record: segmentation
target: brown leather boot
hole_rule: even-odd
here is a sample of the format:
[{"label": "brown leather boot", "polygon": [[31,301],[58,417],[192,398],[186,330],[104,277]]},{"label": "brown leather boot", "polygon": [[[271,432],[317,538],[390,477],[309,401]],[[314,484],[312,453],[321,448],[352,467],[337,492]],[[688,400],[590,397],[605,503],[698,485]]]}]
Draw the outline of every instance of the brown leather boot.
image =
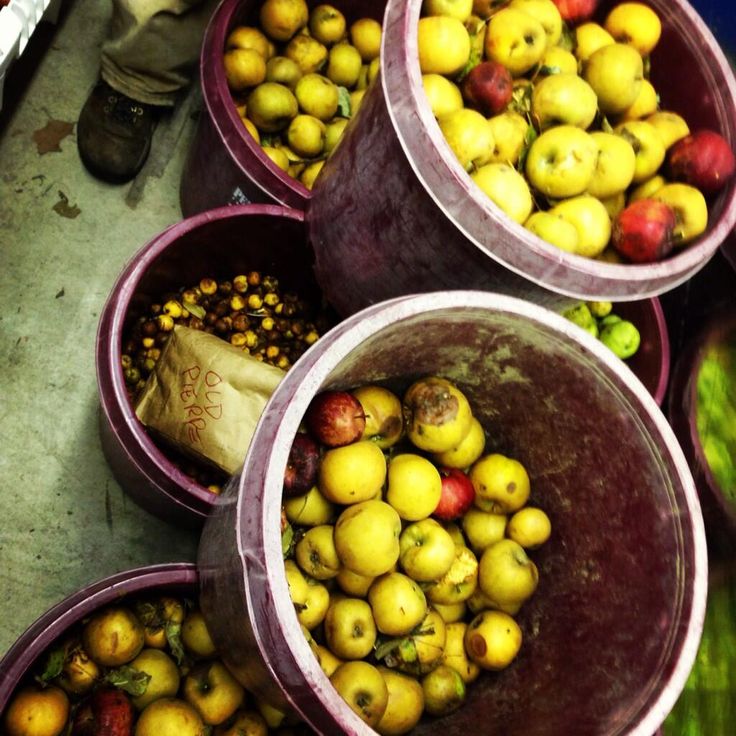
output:
[{"label": "brown leather boot", "polygon": [[86,168],[97,178],[114,183],[123,183],[132,179],[141,169],[147,158],[157,120],[157,107],[134,100],[113,89],[105,81],[100,81],[94,88],[81,111],[77,126],[77,140],[80,157]]}]

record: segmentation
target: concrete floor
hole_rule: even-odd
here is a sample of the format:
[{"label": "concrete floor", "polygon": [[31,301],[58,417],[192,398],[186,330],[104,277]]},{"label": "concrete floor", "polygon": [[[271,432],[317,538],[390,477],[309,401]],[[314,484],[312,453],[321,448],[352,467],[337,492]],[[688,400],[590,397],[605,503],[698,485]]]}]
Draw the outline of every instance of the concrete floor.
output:
[{"label": "concrete floor", "polygon": [[[107,27],[111,5],[105,0],[64,0],[57,27],[40,24],[28,48],[6,76],[4,107],[0,115],[0,396],[0,656],[41,613],[79,587],[114,572],[159,561],[194,560],[198,534],[171,527],[135,506],[113,479],[100,450],[97,426],[98,405],[94,357],[95,334],[100,311],[121,269],[134,252],[162,229],[181,218],[177,193],[182,166],[195,127],[186,106],[158,128],[154,154],[135,182],[121,186],[104,185],[89,175],[79,162],[74,124],[97,75],[99,46]],[[186,102],[198,103],[196,85]]]}]

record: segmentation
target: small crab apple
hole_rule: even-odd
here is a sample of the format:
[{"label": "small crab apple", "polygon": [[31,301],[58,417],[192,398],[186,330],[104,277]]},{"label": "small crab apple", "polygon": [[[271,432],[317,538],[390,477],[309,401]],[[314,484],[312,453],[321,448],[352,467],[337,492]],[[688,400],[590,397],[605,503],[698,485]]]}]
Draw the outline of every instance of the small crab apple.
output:
[{"label": "small crab apple", "polygon": [[432,515],[441,520],[452,520],[460,518],[473,504],[475,497],[475,491],[472,483],[469,478],[461,469],[443,467],[439,469],[442,483],[440,500]]},{"label": "small crab apple", "polygon": [[356,441],[361,437],[365,428],[365,414],[359,400],[349,392],[345,391],[328,390],[317,394],[312,400],[305,415],[306,426],[317,441],[329,447],[337,447],[346,445]]},{"label": "small crab apple", "polygon": [[660,260],[669,254],[675,244],[673,235],[676,224],[676,217],[672,208],[662,202],[647,198],[634,201],[618,214],[613,223],[612,230],[612,242],[615,250],[633,263],[650,263]]},{"label": "small crab apple", "polygon": [[297,496],[308,492],[316,483],[320,459],[320,452],[317,444],[307,433],[299,432],[294,438],[284,473],[283,492],[285,497]]},{"label": "small crab apple", "polygon": [[721,189],[733,175],[736,168],[736,160],[731,147],[724,137],[712,130],[701,129],[675,142],[668,151],[667,160],[672,179],[692,185],[699,189],[704,193],[714,193]]}]

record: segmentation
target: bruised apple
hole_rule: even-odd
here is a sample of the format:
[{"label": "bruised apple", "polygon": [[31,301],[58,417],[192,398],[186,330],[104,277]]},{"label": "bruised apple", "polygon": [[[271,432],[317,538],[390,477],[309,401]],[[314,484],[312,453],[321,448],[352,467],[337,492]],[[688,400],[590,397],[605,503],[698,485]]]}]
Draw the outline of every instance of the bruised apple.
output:
[{"label": "bruised apple", "polygon": [[612,243],[616,251],[633,263],[651,263],[662,259],[670,253],[674,245],[673,235],[676,222],[675,212],[667,204],[653,199],[644,198],[634,201],[618,214],[613,223],[612,230]]},{"label": "bruised apple", "polygon": [[321,443],[329,447],[337,447],[349,444],[359,439],[365,428],[365,416],[361,403],[350,393],[346,391],[324,391],[315,396],[309,406],[305,415],[305,422],[312,435]]},{"label": "bruised apple", "polygon": [[724,137],[712,130],[702,129],[690,134],[674,143],[668,151],[667,160],[672,180],[688,183],[706,193],[714,193],[721,189],[732,176],[736,167],[736,160],[729,144]]},{"label": "bruised apple", "polygon": [[513,91],[513,79],[507,68],[498,61],[489,60],[480,63],[473,67],[463,80],[461,87],[462,95],[466,102],[487,117],[497,114],[504,110],[511,100]]},{"label": "bruised apple", "polygon": [[105,687],[96,690],[78,706],[75,712],[71,732],[72,736],[128,736],[132,731],[134,716],[134,707],[129,697],[119,688]]},{"label": "bruised apple", "polygon": [[283,494],[286,498],[306,494],[316,483],[319,468],[320,452],[317,444],[308,434],[300,432],[295,436],[284,473]]},{"label": "bruised apple", "polygon": [[443,467],[440,471],[441,481],[441,493],[440,500],[433,512],[434,517],[447,521],[457,519],[463,516],[472,505],[475,499],[475,490],[469,477],[460,469]]}]

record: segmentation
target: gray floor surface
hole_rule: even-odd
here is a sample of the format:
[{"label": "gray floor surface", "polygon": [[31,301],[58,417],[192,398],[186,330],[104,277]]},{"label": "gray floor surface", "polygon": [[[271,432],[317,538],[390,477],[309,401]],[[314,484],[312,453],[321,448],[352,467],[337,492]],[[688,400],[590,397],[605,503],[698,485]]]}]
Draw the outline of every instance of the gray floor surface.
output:
[{"label": "gray floor surface", "polygon": [[67,0],[49,44],[22,84],[20,98],[0,112],[0,431],[0,657],[41,613],[83,585],[115,572],[155,562],[195,560],[197,533],[172,527],[136,506],[113,479],[100,449],[94,349],[98,317],[118,275],[129,258],[152,237],[181,218],[178,195],[182,166],[195,126],[189,111],[199,103],[196,84],[178,111],[159,126],[151,158],[135,182],[121,186],[104,185],[86,172],[78,159],[75,124],[84,101],[97,78],[99,47],[109,23],[110,5],[106,0]]}]

